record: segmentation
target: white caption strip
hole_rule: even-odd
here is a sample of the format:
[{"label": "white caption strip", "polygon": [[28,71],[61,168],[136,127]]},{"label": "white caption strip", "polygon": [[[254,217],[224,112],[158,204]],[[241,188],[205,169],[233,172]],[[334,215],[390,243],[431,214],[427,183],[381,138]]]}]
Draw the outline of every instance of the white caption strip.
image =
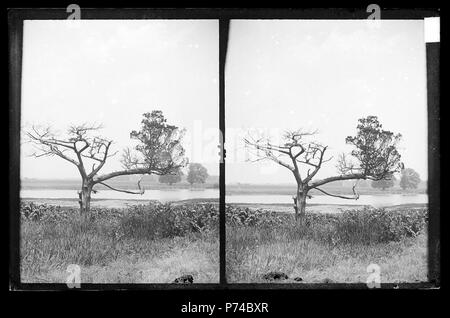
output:
[{"label": "white caption strip", "polygon": [[424,21],[424,35],[425,43],[440,42],[440,18],[438,17],[434,17],[430,18],[425,18]]}]

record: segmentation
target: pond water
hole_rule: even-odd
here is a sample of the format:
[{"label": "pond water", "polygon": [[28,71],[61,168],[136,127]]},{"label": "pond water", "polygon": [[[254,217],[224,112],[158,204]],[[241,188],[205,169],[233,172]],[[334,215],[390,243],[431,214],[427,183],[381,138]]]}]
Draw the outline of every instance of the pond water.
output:
[{"label": "pond water", "polygon": [[[127,200],[156,200],[163,202],[175,201],[193,199],[210,199],[219,198],[219,190],[217,189],[189,190],[191,189],[175,189],[173,190],[145,190],[144,195],[134,194],[130,194],[109,190],[99,190],[96,194],[92,193],[92,199]],[[20,194],[21,198],[34,199],[77,199],[78,197],[77,190],[39,190],[33,189],[31,190],[21,190]]]},{"label": "pond water", "polygon": [[[404,194],[387,194],[385,195],[360,195],[359,200],[350,200],[322,195],[315,195],[306,201],[310,204],[337,205],[370,205],[376,207],[391,206],[405,204],[428,204],[428,194],[416,194],[410,195]],[[293,203],[292,195],[261,195],[257,194],[255,195],[228,195],[226,198],[226,203],[241,203],[268,204]]]},{"label": "pond water", "polygon": [[[110,190],[101,190],[96,194],[92,194],[92,199],[127,200],[158,200],[162,202],[196,199],[215,199],[219,198],[219,189],[213,189],[193,190],[187,189],[176,189],[172,190],[146,190],[143,195],[136,195],[118,192]],[[337,205],[370,205],[377,207],[407,204],[428,204],[428,194],[416,194],[410,195],[404,194],[384,194],[382,195],[361,195],[358,200],[348,200],[322,195],[315,195],[307,201],[310,204]],[[231,194],[226,197],[226,203],[274,204],[293,204],[292,195],[264,194],[247,194],[243,195],[237,194]],[[21,198],[34,199],[78,199],[77,190],[38,190],[34,189],[32,190],[21,190]]]}]

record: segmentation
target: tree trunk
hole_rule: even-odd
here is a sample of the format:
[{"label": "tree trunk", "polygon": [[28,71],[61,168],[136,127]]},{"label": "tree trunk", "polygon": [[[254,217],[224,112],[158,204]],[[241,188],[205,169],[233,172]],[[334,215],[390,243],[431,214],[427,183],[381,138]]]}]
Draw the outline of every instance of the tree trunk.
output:
[{"label": "tree trunk", "polygon": [[295,219],[298,221],[304,221],[305,217],[305,210],[306,204],[307,192],[300,188],[297,191],[297,196],[295,202],[295,213],[296,211]]},{"label": "tree trunk", "polygon": [[78,192],[79,196],[80,213],[83,215],[87,215],[88,214],[90,210],[90,206],[91,196],[93,185],[91,182],[83,180],[82,187],[81,191]]}]

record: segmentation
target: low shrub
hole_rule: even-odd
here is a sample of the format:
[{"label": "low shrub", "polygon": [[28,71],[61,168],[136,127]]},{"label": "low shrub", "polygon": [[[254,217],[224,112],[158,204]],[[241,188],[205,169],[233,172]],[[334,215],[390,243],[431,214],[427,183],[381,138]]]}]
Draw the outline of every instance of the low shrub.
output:
[{"label": "low shrub", "polygon": [[201,233],[218,231],[218,209],[215,205],[209,204],[190,204],[182,205],[158,204],[150,207],[144,205],[134,206],[130,207],[121,219],[119,225],[120,229],[125,236],[152,239],[158,237],[164,238],[168,237],[183,236],[189,233]]},{"label": "low shrub", "polygon": [[[47,204],[37,204],[33,202],[21,202],[20,207],[20,212],[22,220],[48,222],[52,223],[57,222],[64,222],[80,215],[79,208],[69,207],[64,207]],[[110,208],[95,208],[91,208],[88,218],[90,221],[98,219],[117,219],[121,217],[125,210]]]},{"label": "low shrub", "polygon": [[[90,212],[84,219],[93,224],[107,224],[113,227],[114,237],[120,237],[141,238],[145,239],[162,238],[179,236],[183,236],[189,233],[201,233],[217,231],[218,227],[218,206],[211,204],[189,204],[177,205],[156,203],[158,204],[137,205],[122,209],[100,208],[91,208]],[[32,202],[22,202],[20,211],[22,220],[41,223],[67,223],[74,219],[83,218],[79,213],[78,209],[70,207],[63,207],[44,204],[36,204]]]},{"label": "low shrub", "polygon": [[292,216],[285,213],[280,213],[271,211],[267,211],[262,209],[256,209],[244,208],[228,205],[226,207],[226,220],[227,224],[237,226],[246,226],[269,227],[273,227],[280,226],[292,219]]},{"label": "low shrub", "polygon": [[389,211],[385,209],[372,209],[366,208],[363,210],[354,210],[344,211],[337,220],[335,231],[335,235],[338,240],[345,242],[382,242],[399,241],[404,238],[409,237],[415,237],[426,227],[428,214],[427,209],[410,209]]},{"label": "low shrub", "polygon": [[[428,209],[401,209],[389,211],[385,209],[365,208],[361,210],[347,210],[340,213],[331,214],[325,213],[307,213],[304,223],[296,222],[292,214],[261,210],[255,210],[233,206],[226,206],[227,225],[231,227],[255,227],[260,228],[265,237],[272,237],[276,235],[292,241],[304,238],[325,242],[333,245],[342,244],[364,244],[381,243],[400,240],[407,237],[415,237],[425,229],[427,222]],[[271,231],[275,233],[267,233]]]}]

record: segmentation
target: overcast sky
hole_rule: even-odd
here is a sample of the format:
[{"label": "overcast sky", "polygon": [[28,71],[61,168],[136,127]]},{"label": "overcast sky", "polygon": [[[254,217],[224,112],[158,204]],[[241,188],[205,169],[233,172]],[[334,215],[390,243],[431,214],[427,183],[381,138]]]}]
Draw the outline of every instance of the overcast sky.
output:
[{"label": "overcast sky", "polygon": [[[293,183],[294,179],[290,171],[274,163],[245,163],[245,151],[242,142],[242,134],[254,128],[263,128],[269,133],[280,134],[286,129],[319,129],[317,140],[329,146],[329,154],[336,156],[343,151],[348,152],[352,149],[345,145],[345,137],[356,133],[357,120],[368,115],[377,115],[384,128],[403,135],[400,150],[404,164],[418,171],[422,179],[427,179],[427,143],[426,62],[423,24],[421,20],[396,21],[282,20],[232,20],[230,30],[229,49],[226,68],[226,136],[227,156],[226,183]],[[320,178],[336,174],[336,161],[326,163],[316,177]]]},{"label": "overcast sky", "polygon": [[[345,136],[354,135],[358,117],[377,115],[385,128],[403,135],[400,151],[405,165],[418,171],[424,180],[427,176],[427,130],[425,49],[422,20],[392,21],[259,20],[247,21],[232,21],[226,70],[227,182],[272,183],[292,183],[290,171],[273,163],[246,163],[242,135],[253,128],[262,128],[276,135],[290,128],[319,129],[317,140],[329,145],[331,156],[350,149],[345,144]],[[218,174],[217,156],[218,100],[218,22],[213,20],[123,20],[39,21],[25,21],[24,36],[22,91],[22,125],[25,129],[31,124],[49,124],[63,132],[68,125],[86,122],[103,123],[103,135],[115,140],[114,150],[120,150],[129,145],[129,131],[139,128],[142,114],[157,109],[162,110],[170,123],[186,128],[185,146],[190,162],[203,162],[211,174]],[[21,177],[38,178],[78,178],[78,172],[67,162],[52,158],[29,158],[30,146],[22,145]],[[329,162],[316,177],[321,177],[336,173],[335,162]],[[121,167],[118,158],[112,158],[105,166],[104,173]]]},{"label": "overcast sky", "polygon": [[[70,124],[93,123],[103,123],[102,135],[115,141],[114,150],[120,150],[129,145],[129,131],[139,129],[143,113],[161,109],[170,123],[187,129],[185,146],[190,162],[202,162],[207,168],[210,175],[218,175],[218,129],[219,115],[218,94],[219,90],[218,73],[218,22],[214,20],[73,20],[44,21],[25,21],[24,32],[22,89],[22,126],[24,130],[32,124],[50,124],[56,129],[64,132]],[[55,158],[28,158],[32,152],[29,145],[21,145],[21,178],[79,178],[76,167],[63,160]],[[109,172],[120,167],[119,156],[109,160],[102,171]]]}]

